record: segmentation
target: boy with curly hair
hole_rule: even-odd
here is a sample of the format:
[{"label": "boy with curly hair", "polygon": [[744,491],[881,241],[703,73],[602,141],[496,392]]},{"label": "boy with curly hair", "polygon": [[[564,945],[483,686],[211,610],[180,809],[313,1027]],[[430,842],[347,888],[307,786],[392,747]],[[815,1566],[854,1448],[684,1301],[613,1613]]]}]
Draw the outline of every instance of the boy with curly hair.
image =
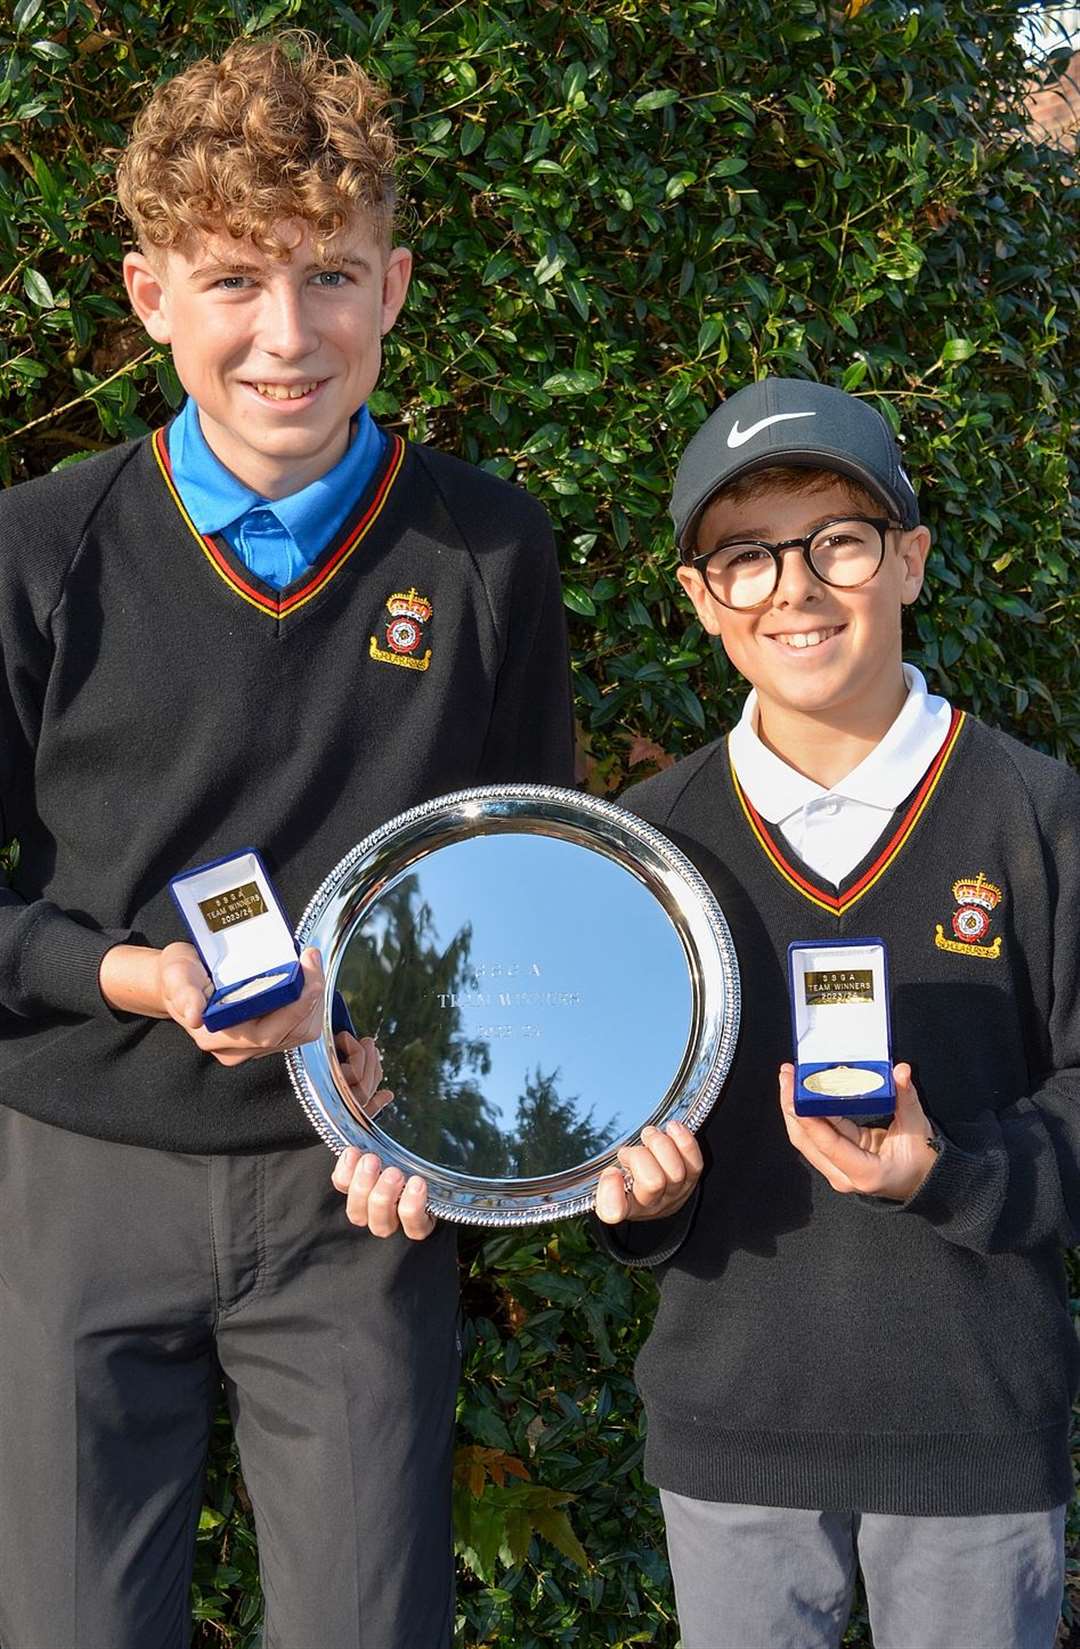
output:
[{"label": "boy with curly hair", "polygon": [[[120,164],[119,195],[139,242],[123,265],[131,303],[153,339],[169,347],[188,401],[167,427],[0,498],[0,839],[19,838],[22,862],[0,895],[0,1637],[6,1649],[177,1649],[189,1640],[189,1591],[203,1470],[219,1378],[224,1378],[259,1537],[267,1649],[445,1649],[452,1635],[451,1438],[458,1364],[454,1238],[425,1214],[425,1184],[347,1152],[333,1173],[290,1093],[280,1051],[318,1035],[324,988],[318,955],[304,954],[304,992],[295,1003],[216,1034],[201,1024],[209,984],[193,948],[178,943],[167,881],[182,869],[256,843],[293,914],[353,843],[395,812],[467,784],[571,779],[571,720],[559,580],[548,518],[521,490],[379,428],[365,407],[410,280],[411,254],[393,243],[395,145],[381,92],[352,64],[303,39],[236,42],[218,62],[201,61],[153,94]],[[345,1050],[363,1079],[377,1065],[371,1043]]]}]

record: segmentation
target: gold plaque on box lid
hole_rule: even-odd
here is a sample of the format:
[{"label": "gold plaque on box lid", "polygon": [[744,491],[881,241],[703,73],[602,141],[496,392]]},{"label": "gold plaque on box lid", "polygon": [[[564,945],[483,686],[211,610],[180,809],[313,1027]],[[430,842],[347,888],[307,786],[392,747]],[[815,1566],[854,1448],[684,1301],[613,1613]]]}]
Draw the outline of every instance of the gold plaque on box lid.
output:
[{"label": "gold plaque on box lid", "polygon": [[808,1006],[843,1005],[862,1002],[869,1003],[874,1001],[873,974],[871,969],[840,969],[809,971],[805,974],[805,999]]},{"label": "gold plaque on box lid", "polygon": [[198,906],[211,932],[218,932],[265,913],[267,908],[257,883],[252,881],[198,901]]}]

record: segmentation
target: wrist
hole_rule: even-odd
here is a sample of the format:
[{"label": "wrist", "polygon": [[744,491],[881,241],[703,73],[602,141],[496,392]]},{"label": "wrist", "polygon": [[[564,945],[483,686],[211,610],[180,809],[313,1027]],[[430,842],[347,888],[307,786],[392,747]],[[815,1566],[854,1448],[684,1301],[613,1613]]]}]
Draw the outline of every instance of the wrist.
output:
[{"label": "wrist", "polygon": [[168,1017],[162,994],[160,975],[160,951],[151,947],[128,944],[118,944],[110,948],[101,960],[98,979],[101,996],[108,1006],[118,1012],[156,1018]]},{"label": "wrist", "polygon": [[906,1204],[921,1190],[937,1161],[938,1151],[931,1139],[913,1144],[909,1161],[904,1166],[904,1170],[889,1187],[882,1190],[879,1194],[899,1204]]}]

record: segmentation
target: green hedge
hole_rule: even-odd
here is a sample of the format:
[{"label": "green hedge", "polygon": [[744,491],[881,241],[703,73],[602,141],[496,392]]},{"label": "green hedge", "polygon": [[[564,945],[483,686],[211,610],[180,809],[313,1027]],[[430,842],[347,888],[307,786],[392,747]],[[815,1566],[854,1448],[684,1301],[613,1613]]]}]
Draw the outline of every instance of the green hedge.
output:
[{"label": "green hedge", "polygon": [[[335,0],[113,4],[19,0],[0,29],[0,474],[12,481],[154,425],[177,399],[172,372],[127,318],[115,275],[124,237],[111,200],[111,151],[152,83],[233,35],[301,21],[387,79],[399,98],[408,209],[403,234],[417,251],[418,273],[374,406],[384,420],[523,482],[548,504],[562,545],[588,784],[602,792],[695,743],[732,714],[739,688],[674,593],[666,500],[677,452],[720,395],[767,371],[815,376],[867,397],[900,427],[935,542],[930,592],[911,619],[910,650],[936,686],[989,719],[1067,757],[1080,741],[1075,430],[1078,408],[1075,162],[1032,144],[1023,131],[1019,0],[984,11],[973,0],[853,1],[846,16],[812,0],[584,0],[574,9],[548,3],[348,5]],[[650,1281],[615,1273],[572,1227],[522,1240],[467,1238],[468,1375],[461,1402],[462,1643],[674,1646],[677,1638],[653,1497],[641,1482],[639,1425],[628,1374],[653,1303]],[[209,1481],[198,1581],[201,1646],[255,1643],[254,1548],[224,1436]]]}]

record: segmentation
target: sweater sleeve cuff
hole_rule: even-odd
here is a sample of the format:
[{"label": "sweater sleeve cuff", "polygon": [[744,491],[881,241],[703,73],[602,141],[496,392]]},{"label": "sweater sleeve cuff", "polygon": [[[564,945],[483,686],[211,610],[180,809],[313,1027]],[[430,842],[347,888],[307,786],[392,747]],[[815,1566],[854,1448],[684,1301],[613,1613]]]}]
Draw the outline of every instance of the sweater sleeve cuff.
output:
[{"label": "sweater sleeve cuff", "polygon": [[102,957],[117,944],[131,941],[132,933],[129,929],[103,930],[86,927],[44,901],[28,912],[28,922],[16,955],[16,985],[10,1005],[20,1016],[37,1017],[59,1012],[86,1017],[110,1016],[113,1012],[100,993],[99,974]]},{"label": "sweater sleeve cuff", "polygon": [[861,1197],[860,1201],[875,1212],[918,1214],[950,1241],[964,1247],[981,1248],[999,1213],[1008,1179],[1008,1161],[1004,1150],[986,1148],[975,1151],[967,1150],[936,1129],[933,1139],[937,1159],[919,1188],[903,1203],[875,1197]]},{"label": "sweater sleeve cuff", "polygon": [[699,1186],[685,1205],[670,1216],[652,1220],[625,1221],[615,1226],[607,1225],[593,1216],[592,1221],[595,1236],[600,1246],[616,1261],[631,1268],[654,1267],[665,1263],[673,1257],[686,1238],[696,1210],[700,1194]]}]

